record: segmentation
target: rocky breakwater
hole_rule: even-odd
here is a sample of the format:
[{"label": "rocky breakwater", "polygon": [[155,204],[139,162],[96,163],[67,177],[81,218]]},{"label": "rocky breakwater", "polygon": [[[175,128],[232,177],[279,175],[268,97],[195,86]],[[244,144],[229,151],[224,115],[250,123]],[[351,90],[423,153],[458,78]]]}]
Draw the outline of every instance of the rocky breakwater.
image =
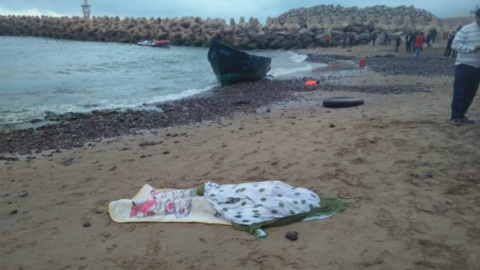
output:
[{"label": "rocky breakwater", "polygon": [[[442,33],[448,33],[453,26],[445,26],[433,15],[425,10],[402,6],[393,8],[384,6],[377,6],[364,8],[335,6],[331,5],[320,5],[315,7],[295,9],[274,18],[269,17],[264,26],[255,18],[251,18],[247,21],[242,16],[237,24],[233,18],[228,24],[222,19],[203,19],[199,17],[165,18],[143,18],[95,17],[88,19],[77,17],[64,17],[0,16],[0,35],[17,36],[34,36],[76,40],[117,42],[134,43],[143,38],[160,40],[169,39],[174,45],[195,46],[208,46],[213,39],[219,39],[233,46],[243,49],[297,49],[324,46],[337,46],[342,44],[345,35],[353,34],[356,38],[354,44],[363,44],[369,42],[372,31],[379,33],[388,32],[391,37],[401,35],[409,31],[426,31],[436,28],[442,38]],[[330,35],[333,39],[329,45],[326,41],[326,35]]]},{"label": "rocky breakwater", "polygon": [[25,16],[0,16],[0,35],[7,36],[31,36],[88,41],[97,41],[135,43],[143,38],[160,40],[167,39],[173,41],[176,45],[199,46],[205,45],[215,37],[223,36],[225,37],[232,36],[233,32],[231,28],[227,26],[223,20],[217,19],[204,19],[197,17],[167,18],[161,19],[157,18],[132,18],[126,17],[122,19],[118,17],[94,17],[90,19],[78,17],[53,17],[43,16],[39,17]]}]

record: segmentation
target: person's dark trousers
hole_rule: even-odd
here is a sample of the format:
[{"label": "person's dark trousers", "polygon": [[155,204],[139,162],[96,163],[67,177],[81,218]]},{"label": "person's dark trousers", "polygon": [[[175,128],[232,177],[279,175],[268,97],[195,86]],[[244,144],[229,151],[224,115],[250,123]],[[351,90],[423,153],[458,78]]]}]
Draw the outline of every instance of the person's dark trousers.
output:
[{"label": "person's dark trousers", "polygon": [[409,52],[410,52],[411,48],[410,46],[410,42],[408,40],[406,43],[406,51]]},{"label": "person's dark trousers", "polygon": [[445,57],[449,57],[451,53],[452,49],[447,47],[444,54]]},{"label": "person's dark trousers", "polygon": [[477,92],[480,82],[480,68],[475,68],[471,66],[463,64],[455,65],[455,70],[454,89],[451,108],[451,118],[456,119],[464,117],[470,106]]}]

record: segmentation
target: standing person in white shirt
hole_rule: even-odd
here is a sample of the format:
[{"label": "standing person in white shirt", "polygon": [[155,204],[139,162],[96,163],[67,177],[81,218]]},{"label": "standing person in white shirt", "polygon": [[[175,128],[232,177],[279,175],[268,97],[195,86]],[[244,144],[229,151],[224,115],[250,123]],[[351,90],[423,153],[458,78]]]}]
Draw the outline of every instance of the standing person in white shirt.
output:
[{"label": "standing person in white shirt", "polygon": [[458,52],[455,64],[455,73],[454,88],[451,109],[451,125],[458,126],[464,123],[474,123],[474,121],[467,118],[465,115],[473,100],[477,92],[480,82],[480,9],[476,10],[475,22],[465,26],[457,33],[452,44],[452,49]]}]

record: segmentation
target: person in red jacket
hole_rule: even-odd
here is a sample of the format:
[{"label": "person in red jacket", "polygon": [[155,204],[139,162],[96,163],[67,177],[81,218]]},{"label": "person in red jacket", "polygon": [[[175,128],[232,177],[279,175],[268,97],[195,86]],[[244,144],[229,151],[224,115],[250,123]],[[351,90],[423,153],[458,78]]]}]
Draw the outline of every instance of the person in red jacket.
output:
[{"label": "person in red jacket", "polygon": [[420,33],[420,34],[416,36],[414,45],[415,49],[415,53],[414,58],[415,61],[418,61],[420,56],[420,51],[421,51],[423,47],[423,43],[425,42],[425,37],[423,32]]},{"label": "person in red jacket", "polygon": [[326,34],[325,38],[326,40],[327,46],[329,46],[331,41],[331,37],[330,34]]}]

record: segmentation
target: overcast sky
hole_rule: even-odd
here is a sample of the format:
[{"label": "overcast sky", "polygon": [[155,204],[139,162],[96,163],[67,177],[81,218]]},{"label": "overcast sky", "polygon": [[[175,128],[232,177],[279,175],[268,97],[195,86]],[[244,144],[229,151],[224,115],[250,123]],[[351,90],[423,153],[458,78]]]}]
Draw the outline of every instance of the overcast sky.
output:
[{"label": "overcast sky", "polygon": [[[251,17],[257,17],[263,24],[268,16],[275,17],[291,9],[302,7],[310,7],[323,4],[340,4],[345,7],[355,6],[362,7],[386,4],[393,7],[403,5],[409,6],[413,5],[417,8],[425,9],[442,18],[460,15],[469,15],[470,11],[474,9],[476,4],[480,4],[480,0],[365,0],[361,1],[355,0],[305,0],[301,1],[289,0],[129,0],[87,0],[91,7],[91,16],[145,17],[168,17],[197,16],[203,18],[222,18],[229,22],[229,18],[234,18],[237,23],[242,15],[247,20]],[[60,16],[82,16],[82,10],[80,6],[85,0],[0,0],[0,15],[37,15]]]}]

